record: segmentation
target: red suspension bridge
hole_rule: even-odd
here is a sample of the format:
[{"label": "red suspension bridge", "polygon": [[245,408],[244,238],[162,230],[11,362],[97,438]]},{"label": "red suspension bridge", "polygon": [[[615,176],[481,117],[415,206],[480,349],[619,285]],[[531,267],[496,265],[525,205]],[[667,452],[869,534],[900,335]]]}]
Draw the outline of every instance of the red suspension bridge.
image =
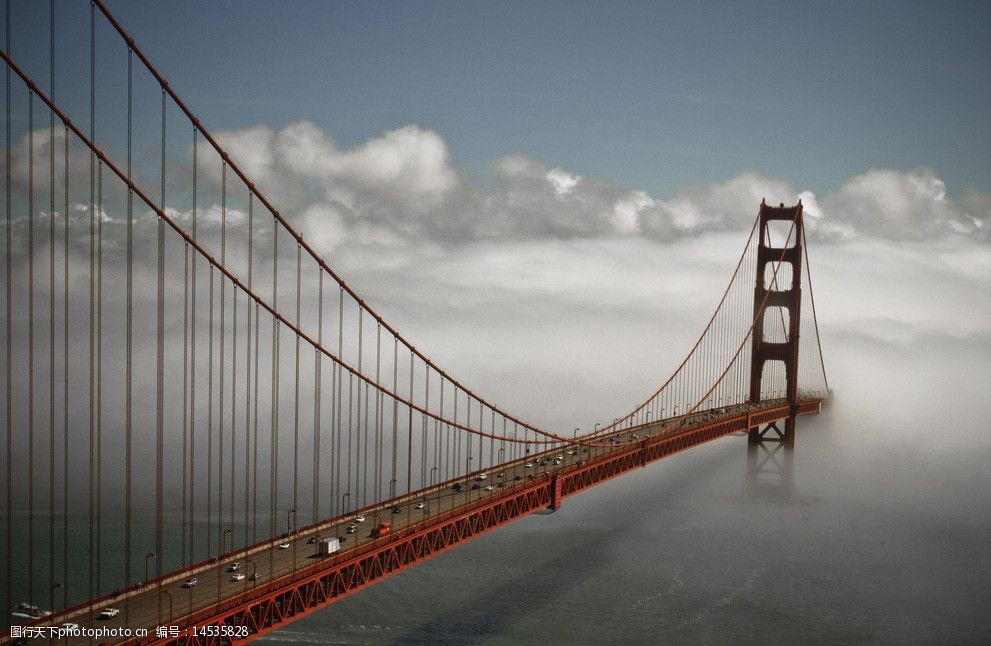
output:
[{"label": "red suspension bridge", "polygon": [[[255,638],[534,510],[555,509],[570,495],[674,453],[741,431],[754,442],[794,443],[796,417],[820,411],[828,393],[812,298],[802,206],[761,205],[729,281],[699,339],[662,385],[614,421],[584,434],[560,433],[522,421],[443,370],[387,322],[332,269],[198,119],[100,0],[74,5],[48,7],[49,57],[40,56],[37,38],[25,38],[23,57],[15,56],[8,0],[4,46],[5,165],[3,238],[4,548],[3,618],[7,626],[100,628],[109,642],[227,643]],[[79,55],[58,56],[71,42]]]}]

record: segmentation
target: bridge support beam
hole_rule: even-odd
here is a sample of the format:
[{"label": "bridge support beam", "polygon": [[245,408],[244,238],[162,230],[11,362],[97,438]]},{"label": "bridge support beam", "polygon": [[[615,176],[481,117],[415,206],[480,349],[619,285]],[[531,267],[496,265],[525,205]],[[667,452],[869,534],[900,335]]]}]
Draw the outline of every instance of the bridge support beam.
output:
[{"label": "bridge support beam", "polygon": [[[786,382],[785,399],[791,407],[779,439],[787,446],[793,446],[797,414],[799,343],[802,263],[804,232],[802,201],[792,207],[770,207],[762,200],[759,213],[759,231],[754,298],[754,325],[752,336],[750,402],[756,404],[762,401],[762,383],[765,364],[769,361],[778,361],[784,364]],[[780,308],[789,312],[784,340],[765,340],[765,319],[768,308]],[[793,222],[787,240],[771,241],[767,223],[775,221]],[[783,290],[774,269],[788,263],[791,268],[791,286]],[[759,426],[751,426],[748,435],[750,443],[766,442],[768,427],[761,432]]]}]

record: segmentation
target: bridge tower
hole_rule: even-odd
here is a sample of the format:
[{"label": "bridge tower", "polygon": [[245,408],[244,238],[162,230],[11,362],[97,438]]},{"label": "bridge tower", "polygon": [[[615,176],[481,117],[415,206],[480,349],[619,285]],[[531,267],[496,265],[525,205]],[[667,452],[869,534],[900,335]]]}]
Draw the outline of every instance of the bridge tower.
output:
[{"label": "bridge tower", "polygon": [[[761,401],[762,383],[766,361],[779,361],[784,364],[786,380],[785,396],[790,407],[783,434],[774,423],[761,430],[758,425],[751,427],[748,434],[749,442],[778,441],[793,447],[798,403],[797,398],[802,265],[804,236],[803,211],[801,200],[794,207],[785,207],[783,203],[776,207],[770,207],[762,200],[759,213],[759,232],[754,299],[754,326],[752,337],[750,400],[754,404]],[[782,308],[788,312],[787,333],[784,341],[765,341],[765,317],[769,312],[779,312],[771,316],[781,316],[780,310],[770,308]],[[774,267],[780,259],[782,268],[787,262],[791,269],[791,288],[784,289],[779,280],[772,282]],[[790,223],[778,240],[770,240],[768,222],[781,221]],[[778,279],[783,274],[779,268]]]}]

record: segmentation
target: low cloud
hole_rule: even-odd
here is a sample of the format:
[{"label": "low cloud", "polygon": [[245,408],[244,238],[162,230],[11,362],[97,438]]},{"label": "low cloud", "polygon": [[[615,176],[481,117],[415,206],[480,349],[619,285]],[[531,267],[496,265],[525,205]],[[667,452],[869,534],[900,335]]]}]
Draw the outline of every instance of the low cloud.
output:
[{"label": "low cloud", "polygon": [[220,138],[263,189],[285,198],[290,212],[298,215],[306,231],[330,253],[346,240],[389,248],[428,240],[448,245],[485,240],[577,239],[640,236],[664,244],[713,232],[743,230],[751,224],[760,201],[792,203],[801,198],[806,208],[809,235],[821,241],[839,241],[871,236],[900,240],[924,240],[948,235],[987,241],[991,196],[971,190],[959,204],[947,196],[947,185],[931,170],[871,169],[853,177],[833,192],[821,196],[783,180],[751,171],[705,186],[687,186],[666,198],[623,187],[607,179],[582,176],[522,154],[508,155],[494,162],[486,187],[471,186],[453,165],[447,145],[438,133],[413,124],[391,130],[352,148],[341,149],[327,133],[310,122],[298,122],[276,132],[264,126],[221,133]]}]

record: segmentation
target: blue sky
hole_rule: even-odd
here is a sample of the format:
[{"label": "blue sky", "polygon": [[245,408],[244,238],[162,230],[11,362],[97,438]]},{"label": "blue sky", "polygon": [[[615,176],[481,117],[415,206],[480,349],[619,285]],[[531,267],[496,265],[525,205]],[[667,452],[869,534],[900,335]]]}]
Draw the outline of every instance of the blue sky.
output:
[{"label": "blue sky", "polygon": [[583,176],[606,177],[619,185],[667,197],[683,186],[724,180],[749,169],[819,192],[834,190],[850,176],[876,166],[904,170],[927,166],[946,182],[949,194],[991,190],[991,78],[986,65],[990,3],[794,3],[395,3],[141,2],[110,2],[110,6],[205,121],[214,129],[236,129],[262,123],[277,128],[301,119],[312,121],[346,148],[390,130],[413,122],[444,137],[457,168],[484,184],[492,164],[503,155],[522,153]]}]

